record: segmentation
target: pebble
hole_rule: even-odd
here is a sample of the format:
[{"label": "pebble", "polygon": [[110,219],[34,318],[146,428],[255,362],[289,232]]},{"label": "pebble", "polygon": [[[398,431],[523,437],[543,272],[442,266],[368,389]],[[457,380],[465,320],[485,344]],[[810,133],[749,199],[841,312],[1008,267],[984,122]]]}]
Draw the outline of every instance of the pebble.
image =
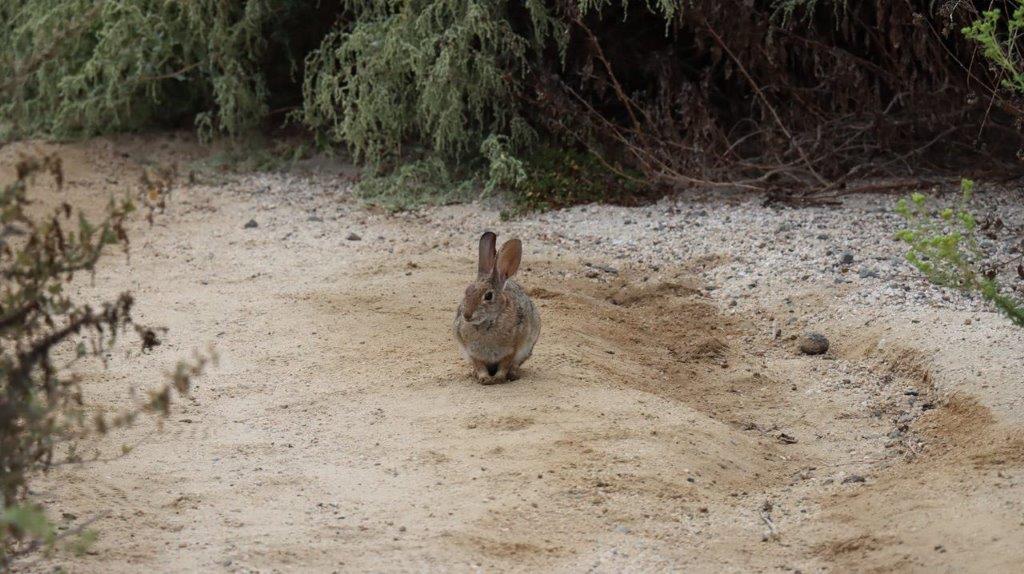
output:
[{"label": "pebble", "polygon": [[347,235],[346,239],[350,241],[359,241],[363,238],[361,236],[353,232],[351,232]]},{"label": "pebble", "polygon": [[842,480],[842,484],[861,483],[867,482],[866,481],[865,477],[857,474],[851,474],[846,477]]},{"label": "pebble", "polygon": [[779,443],[786,444],[794,444],[798,442],[796,438],[786,433],[780,433],[776,436]]},{"label": "pebble", "polygon": [[815,332],[808,332],[801,336],[799,343],[799,350],[803,353],[809,355],[818,355],[826,353],[828,351],[830,344],[829,340],[822,334]]},{"label": "pebble", "polygon": [[250,219],[249,221],[245,223],[243,227],[246,229],[258,228],[258,224],[256,220],[254,219]]},{"label": "pebble", "polygon": [[[612,275],[618,275],[619,271],[615,268],[607,265],[593,263],[591,262],[583,262],[584,265],[593,269],[599,270]],[[588,273],[588,277],[590,276]]]}]

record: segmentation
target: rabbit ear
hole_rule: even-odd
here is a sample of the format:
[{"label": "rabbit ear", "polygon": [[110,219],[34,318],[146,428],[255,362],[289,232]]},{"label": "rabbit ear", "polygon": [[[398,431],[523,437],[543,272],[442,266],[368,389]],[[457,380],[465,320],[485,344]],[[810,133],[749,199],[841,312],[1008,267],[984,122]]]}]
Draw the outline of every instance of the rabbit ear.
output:
[{"label": "rabbit ear", "polygon": [[478,276],[483,277],[491,274],[495,267],[497,255],[496,254],[496,235],[491,231],[483,233],[479,241]]},{"label": "rabbit ear", "polygon": [[520,239],[511,239],[503,244],[498,255],[497,265],[496,269],[499,281],[503,287],[505,281],[514,275],[518,269],[521,261],[522,251],[522,245]]}]

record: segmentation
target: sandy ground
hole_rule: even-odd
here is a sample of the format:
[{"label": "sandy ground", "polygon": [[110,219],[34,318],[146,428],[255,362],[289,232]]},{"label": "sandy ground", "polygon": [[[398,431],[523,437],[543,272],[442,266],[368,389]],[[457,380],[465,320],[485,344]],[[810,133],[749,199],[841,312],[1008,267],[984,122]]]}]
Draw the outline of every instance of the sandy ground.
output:
[{"label": "sandy ground", "polygon": [[[128,289],[138,297],[138,320],[169,328],[163,345],[145,356],[128,346],[85,376],[88,397],[111,410],[154,382],[181,357],[214,344],[222,359],[160,429],[148,421],[79,448],[94,462],[57,466],[34,483],[34,495],[65,528],[91,520],[100,537],[87,554],[29,555],[14,565],[20,571],[120,572],[479,571],[636,572],[859,571],[1010,572],[1024,560],[1024,334],[984,307],[956,308],[849,296],[851,287],[817,281],[759,279],[710,284],[738,255],[694,225],[678,225],[679,238],[707,248],[668,260],[643,239],[635,249],[659,262],[624,264],[592,237],[598,227],[614,241],[617,218],[644,216],[644,210],[596,207],[502,223],[495,209],[454,205],[396,217],[364,209],[349,197],[344,178],[335,173],[312,180],[284,175],[182,183],[154,225],[134,222],[132,257],[110,256],[92,281],[81,280],[80,297],[100,299]],[[450,331],[453,311],[473,271],[476,236],[484,228],[521,236],[526,246],[520,281],[539,305],[543,323],[542,338],[518,382],[479,386],[459,359]],[[67,196],[78,203],[100,205],[112,191],[133,189],[142,165],[189,160],[189,146],[165,139],[124,138],[60,147],[68,173]],[[828,334],[833,348],[824,356],[800,355],[792,338],[807,327]],[[32,148],[23,144],[0,150],[5,178],[17,154]],[[40,182],[46,204],[61,197]],[[778,215],[799,221],[806,211]]]}]

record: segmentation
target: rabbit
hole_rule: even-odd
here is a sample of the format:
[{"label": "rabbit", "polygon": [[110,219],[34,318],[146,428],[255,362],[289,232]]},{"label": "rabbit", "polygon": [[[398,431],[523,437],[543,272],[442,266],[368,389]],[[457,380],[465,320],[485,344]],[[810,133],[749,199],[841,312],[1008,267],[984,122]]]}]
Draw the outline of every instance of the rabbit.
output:
[{"label": "rabbit", "polygon": [[523,246],[518,238],[505,241],[499,252],[495,250],[497,236],[492,232],[486,232],[480,237],[477,279],[467,287],[454,319],[454,334],[463,356],[471,363],[477,378],[484,385],[518,378],[519,367],[530,357],[540,334],[540,316],[533,303],[519,284],[511,279],[519,268]]}]

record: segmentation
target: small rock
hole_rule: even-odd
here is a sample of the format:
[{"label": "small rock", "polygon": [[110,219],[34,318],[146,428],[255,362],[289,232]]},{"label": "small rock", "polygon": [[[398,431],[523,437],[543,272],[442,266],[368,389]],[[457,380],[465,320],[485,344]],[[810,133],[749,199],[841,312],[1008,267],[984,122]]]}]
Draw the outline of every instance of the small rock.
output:
[{"label": "small rock", "polygon": [[244,228],[247,229],[257,228],[258,224],[255,219],[250,219],[249,221],[244,224]]},{"label": "small rock", "polygon": [[865,477],[856,474],[852,474],[842,479],[842,484],[862,483],[866,482]]},{"label": "small rock", "polygon": [[843,265],[851,265],[854,261],[854,257],[852,253],[846,252],[841,255],[840,262]]},{"label": "small rock", "polygon": [[361,236],[353,232],[351,232],[347,235],[346,239],[350,241],[359,241],[363,238]]},{"label": "small rock", "polygon": [[863,267],[858,272],[858,276],[861,278],[876,278],[880,276],[877,271],[871,268]]},{"label": "small rock", "polygon": [[804,333],[799,342],[799,350],[803,353],[809,355],[816,355],[823,354],[828,351],[830,344],[828,339],[822,334],[814,332]]},{"label": "small rock", "polygon": [[618,269],[607,265],[597,264],[590,262],[583,262],[583,265],[589,267],[602,271],[609,274],[616,275],[618,274]]},{"label": "small rock", "polygon": [[794,444],[799,441],[794,437],[785,433],[780,433],[776,436],[779,443],[786,444]]}]

